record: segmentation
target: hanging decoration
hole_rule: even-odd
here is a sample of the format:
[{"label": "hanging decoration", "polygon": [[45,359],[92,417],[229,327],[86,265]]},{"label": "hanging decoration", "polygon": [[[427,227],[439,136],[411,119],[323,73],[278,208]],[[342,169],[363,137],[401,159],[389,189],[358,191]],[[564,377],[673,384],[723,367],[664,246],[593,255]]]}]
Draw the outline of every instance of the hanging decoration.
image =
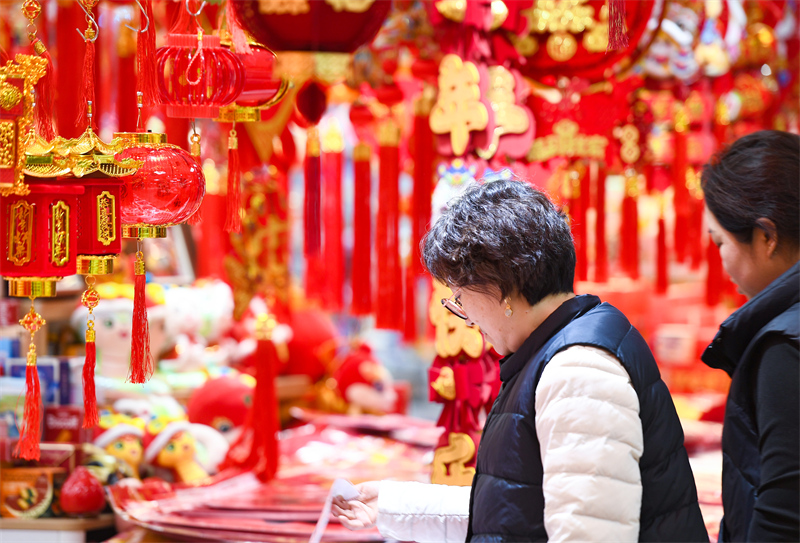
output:
[{"label": "hanging decoration", "polygon": [[491,354],[478,329],[466,326],[465,321],[451,314],[441,306],[440,300],[448,297],[453,293],[444,285],[434,280],[429,309],[429,318],[435,329],[436,356],[429,370],[430,401],[444,404],[436,426],[445,428],[436,445],[432,465],[431,482],[435,484],[446,484],[460,486],[470,486],[475,471],[476,457],[475,452],[480,442],[481,426],[480,420],[482,411],[487,413],[499,390],[499,369],[496,357]]},{"label": "hanging decoration", "polygon": [[187,221],[198,209],[205,193],[205,179],[201,167],[195,159],[180,147],[166,143],[165,134],[149,133],[117,133],[114,138],[125,142],[128,146],[116,155],[116,159],[136,161],[141,164],[135,173],[125,178],[120,211],[123,237],[137,239],[137,248],[134,269],[134,310],[132,334],[131,371],[130,380],[135,383],[142,383],[148,380],[153,371],[145,295],[145,266],[141,240],[147,238],[162,238],[166,236],[167,227]]},{"label": "hanging decoration", "polygon": [[373,39],[392,6],[389,2],[358,3],[300,2],[293,6],[280,3],[247,0],[233,2],[232,10],[244,29],[250,33],[256,41],[278,52],[276,70],[279,75],[291,81],[300,88],[297,97],[297,107],[303,122],[308,128],[305,164],[306,180],[304,224],[305,230],[305,252],[307,258],[317,258],[320,250],[320,204],[321,172],[319,152],[319,136],[315,127],[327,108],[324,87],[344,80],[348,72],[351,53],[359,46]]},{"label": "hanging decoration", "polygon": [[22,5],[22,13],[29,22],[27,30],[29,41],[36,54],[47,61],[47,66],[45,74],[36,84],[36,107],[35,112],[37,129],[41,136],[49,141],[55,137],[56,132],[53,120],[54,82],[54,67],[51,56],[44,43],[37,36],[37,29],[34,22],[41,12],[42,7],[38,0],[25,0]]},{"label": "hanging decoration", "polygon": [[95,130],[95,116],[92,109],[96,107],[94,80],[96,47],[95,43],[98,37],[99,27],[92,13],[99,0],[78,0],[79,5],[86,15],[87,29],[83,32],[85,48],[81,78],[81,95],[76,122],[77,126],[85,126],[89,130]]},{"label": "hanging decoration", "polygon": [[352,303],[350,311],[354,315],[367,315],[372,312],[371,247],[371,148],[365,142],[359,142],[353,150],[354,172],[354,209],[353,224],[354,236],[351,281],[352,293]]},{"label": "hanging decoration", "polygon": [[327,310],[334,312],[340,312],[343,308],[344,271],[345,265],[342,237],[343,233],[343,222],[342,211],[343,207],[342,186],[344,140],[340,129],[336,123],[331,123],[322,139],[323,162],[322,166],[325,181],[324,204],[324,232],[323,257],[326,269],[325,278],[326,293],[323,297]]},{"label": "hanging decoration", "polygon": [[400,130],[395,121],[390,117],[380,123],[379,130],[379,187],[376,232],[377,288],[376,292],[375,327],[403,330],[402,291],[402,269],[399,250],[399,156]]}]

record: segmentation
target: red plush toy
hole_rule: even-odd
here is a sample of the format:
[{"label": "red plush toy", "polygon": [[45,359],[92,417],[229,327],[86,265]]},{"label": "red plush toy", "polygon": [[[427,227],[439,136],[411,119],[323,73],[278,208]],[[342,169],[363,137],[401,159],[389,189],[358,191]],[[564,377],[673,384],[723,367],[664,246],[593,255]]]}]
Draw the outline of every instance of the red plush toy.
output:
[{"label": "red plush toy", "polygon": [[359,344],[352,349],[342,358],[332,376],[326,383],[326,388],[335,390],[337,394],[345,403],[345,409],[339,409],[355,414],[363,413],[376,414],[384,414],[396,411],[397,395],[391,375],[387,369],[376,360],[371,350],[367,345]]},{"label": "red plush toy", "polygon": [[187,414],[190,422],[209,426],[219,431],[230,442],[238,436],[245,421],[248,409],[252,404],[255,381],[254,377],[244,374],[236,374],[210,379],[201,387],[194,392],[187,406]]}]

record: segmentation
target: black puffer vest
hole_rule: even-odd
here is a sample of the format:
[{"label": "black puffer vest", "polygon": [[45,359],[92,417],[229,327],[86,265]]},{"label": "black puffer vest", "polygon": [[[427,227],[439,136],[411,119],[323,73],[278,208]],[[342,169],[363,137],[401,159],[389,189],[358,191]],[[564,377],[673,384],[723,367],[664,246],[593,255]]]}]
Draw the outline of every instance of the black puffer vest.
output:
[{"label": "black puffer vest", "polygon": [[469,541],[546,541],[548,537],[544,527],[543,468],[535,426],[535,392],[544,367],[555,354],[573,345],[586,345],[605,349],[618,358],[630,376],[639,400],[644,440],[644,451],[640,461],[643,490],[639,541],[709,541],[698,504],[695,484],[683,443],[683,433],[673,403],[646,342],[620,311],[594,296],[584,295],[567,300],[543,322],[516,352],[501,361],[502,388],[487,418],[479,449],[470,505]]},{"label": "black puffer vest", "polygon": [[795,342],[800,342],[800,264],[795,264],[759,294],[750,300],[724,321],[714,339],[702,355],[702,360],[711,367],[725,370],[732,378],[727,401],[722,438],[723,466],[722,482],[724,515],[719,532],[719,541],[746,541],[754,509],[757,489],[760,483],[760,462],[753,387],[755,373],[758,369],[759,358],[755,354],[762,339],[771,334],[781,335]]}]

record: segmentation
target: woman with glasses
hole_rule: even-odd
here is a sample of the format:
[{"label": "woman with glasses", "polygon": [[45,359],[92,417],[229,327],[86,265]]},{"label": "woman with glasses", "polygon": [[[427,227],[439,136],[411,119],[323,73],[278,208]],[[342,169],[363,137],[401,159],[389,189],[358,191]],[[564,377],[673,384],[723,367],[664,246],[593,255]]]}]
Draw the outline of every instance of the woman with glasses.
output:
[{"label": "woman with glasses", "polygon": [[471,488],[388,481],[363,483],[357,500],[336,499],[333,512],[346,527],[355,528],[377,525],[383,536],[400,540],[431,541],[536,541],[548,540],[619,541],[708,541],[677,413],[646,342],[620,311],[595,296],[573,294],[575,251],[567,219],[539,190],[517,180],[500,180],[468,188],[436,222],[424,240],[423,259],[432,276],[450,286],[454,293],[442,305],[480,330],[503,358],[500,363],[502,388],[486,420],[477,455],[476,471]]},{"label": "woman with glasses", "polygon": [[724,150],[705,167],[702,176],[707,222],[711,239],[719,248],[723,267],[749,301],[723,322],[716,336],[701,358],[708,366],[725,370],[732,377],[725,413],[722,441],[723,460],[722,495],[724,515],[720,528],[720,541],[800,541],[800,328],[800,136],[786,132],[760,131],[743,137]]}]

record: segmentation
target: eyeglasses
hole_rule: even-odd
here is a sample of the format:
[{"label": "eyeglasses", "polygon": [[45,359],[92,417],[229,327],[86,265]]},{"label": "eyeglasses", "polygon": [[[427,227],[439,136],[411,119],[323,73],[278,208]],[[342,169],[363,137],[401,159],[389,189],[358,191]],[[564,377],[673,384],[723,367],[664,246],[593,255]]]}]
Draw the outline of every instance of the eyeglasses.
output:
[{"label": "eyeglasses", "polygon": [[459,318],[465,320],[469,319],[462,306],[456,295],[454,291],[450,298],[441,299],[441,303],[446,309]]}]

